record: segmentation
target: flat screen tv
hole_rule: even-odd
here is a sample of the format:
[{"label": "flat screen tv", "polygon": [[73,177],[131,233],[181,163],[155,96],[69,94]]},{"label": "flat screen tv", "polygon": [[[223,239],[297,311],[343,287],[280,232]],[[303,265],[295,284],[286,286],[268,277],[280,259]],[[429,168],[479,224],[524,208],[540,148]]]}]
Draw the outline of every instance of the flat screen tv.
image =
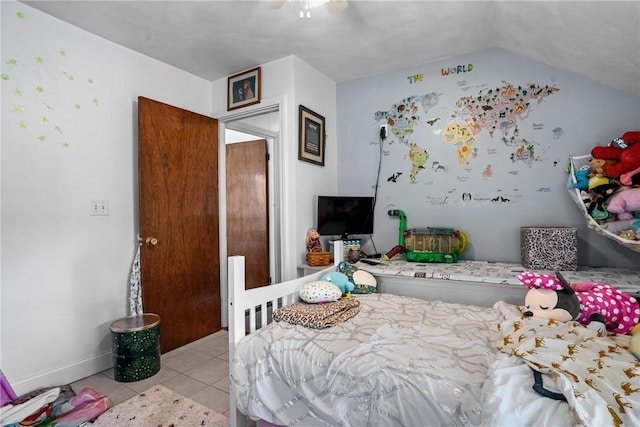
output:
[{"label": "flat screen tv", "polygon": [[374,214],[373,210],[374,206],[374,197],[332,196],[318,196],[317,221],[317,231],[322,236],[341,236],[342,239],[347,239],[350,235],[373,234]]}]

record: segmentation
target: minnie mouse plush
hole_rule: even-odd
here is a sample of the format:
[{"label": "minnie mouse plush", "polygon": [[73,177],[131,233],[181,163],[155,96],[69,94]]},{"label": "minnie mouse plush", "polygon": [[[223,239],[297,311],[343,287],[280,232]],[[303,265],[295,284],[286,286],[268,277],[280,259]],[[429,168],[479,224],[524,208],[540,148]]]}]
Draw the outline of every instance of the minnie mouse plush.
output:
[{"label": "minnie mouse plush", "polygon": [[571,285],[557,272],[555,276],[540,274],[529,272],[519,273],[518,278],[529,290],[525,298],[525,316],[532,316],[562,321],[576,320],[590,328],[603,332],[607,331],[618,334],[627,334],[640,320],[640,306],[635,298],[620,291],[607,284],[586,282]]}]

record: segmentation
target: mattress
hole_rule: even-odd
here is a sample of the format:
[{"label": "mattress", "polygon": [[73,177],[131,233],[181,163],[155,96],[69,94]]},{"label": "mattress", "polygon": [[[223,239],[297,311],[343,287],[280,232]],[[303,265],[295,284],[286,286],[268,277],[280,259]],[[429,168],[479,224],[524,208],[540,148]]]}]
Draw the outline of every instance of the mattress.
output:
[{"label": "mattress", "polygon": [[410,426],[423,425],[427,419],[430,425],[480,425],[482,418],[482,388],[496,353],[497,323],[520,314],[518,307],[501,302],[490,308],[423,300],[386,294],[354,295],[360,302],[360,313],[351,319],[332,328],[312,329],[277,321],[241,340],[236,347],[231,365],[231,392],[236,395],[238,409],[254,419],[262,419],[278,425]]}]

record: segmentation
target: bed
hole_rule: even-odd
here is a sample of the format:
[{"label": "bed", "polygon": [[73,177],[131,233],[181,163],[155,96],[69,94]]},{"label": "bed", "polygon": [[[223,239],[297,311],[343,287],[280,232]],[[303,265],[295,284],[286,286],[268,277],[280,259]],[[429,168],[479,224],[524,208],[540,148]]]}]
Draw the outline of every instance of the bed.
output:
[{"label": "bed", "polygon": [[[278,425],[320,425],[380,426],[449,425],[456,426],[573,425],[576,418],[588,425],[616,425],[619,418],[626,425],[640,425],[640,365],[627,350],[629,337],[593,337],[595,332],[572,322],[563,325],[527,324],[541,319],[522,319],[518,306],[500,300],[490,307],[426,300],[390,294],[355,295],[360,311],[356,316],[331,328],[314,329],[282,322],[272,322],[273,311],[297,301],[300,287],[336,268],[331,266],[310,276],[263,288],[244,291],[244,257],[229,257],[230,309],[230,397],[232,426],[246,426],[246,417]],[[542,396],[532,389],[534,382],[532,362],[543,372],[555,372],[545,376],[543,388],[568,396],[569,404]],[[601,393],[583,387],[588,383],[603,389],[620,389],[616,399],[607,395],[601,403]],[[566,369],[556,358],[571,357],[586,370]],[[602,351],[612,355],[603,362],[602,371],[587,371],[586,367],[599,367],[593,360]],[[594,348],[566,356],[562,351],[593,341]],[[523,327],[537,331],[535,336],[523,334]],[[541,336],[549,350],[537,347]],[[540,359],[525,360],[533,354]],[[562,326],[563,337],[556,338]]]},{"label": "bed", "polygon": [[[522,304],[527,290],[518,279],[517,274],[528,269],[522,265],[515,263],[461,260],[456,263],[424,263],[408,262],[398,255],[388,262],[371,261],[367,264],[361,261],[356,264],[360,269],[368,271],[376,277],[380,291],[424,299],[478,305],[490,307],[499,300],[514,304]],[[640,300],[640,270],[617,268],[580,266],[574,271],[561,271],[562,275],[572,283],[585,282],[598,282],[610,284],[616,288],[633,296]],[[556,271],[544,270],[535,270],[542,274],[554,274]]]}]

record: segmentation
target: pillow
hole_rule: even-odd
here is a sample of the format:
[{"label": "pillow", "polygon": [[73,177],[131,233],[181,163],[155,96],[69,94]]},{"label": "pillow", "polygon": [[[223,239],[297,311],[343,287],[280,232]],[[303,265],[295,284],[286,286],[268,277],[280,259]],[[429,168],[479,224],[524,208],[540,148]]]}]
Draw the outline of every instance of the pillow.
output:
[{"label": "pillow", "polygon": [[356,266],[352,264],[348,264],[342,261],[337,268],[349,278],[349,281],[355,286],[351,293],[356,294],[362,294],[377,293],[377,282],[374,276],[370,273],[360,269]]},{"label": "pillow", "polygon": [[336,301],[341,298],[342,294],[341,290],[335,284],[325,281],[316,281],[305,284],[299,293],[300,298],[305,302],[314,304],[324,302],[331,302]]}]

